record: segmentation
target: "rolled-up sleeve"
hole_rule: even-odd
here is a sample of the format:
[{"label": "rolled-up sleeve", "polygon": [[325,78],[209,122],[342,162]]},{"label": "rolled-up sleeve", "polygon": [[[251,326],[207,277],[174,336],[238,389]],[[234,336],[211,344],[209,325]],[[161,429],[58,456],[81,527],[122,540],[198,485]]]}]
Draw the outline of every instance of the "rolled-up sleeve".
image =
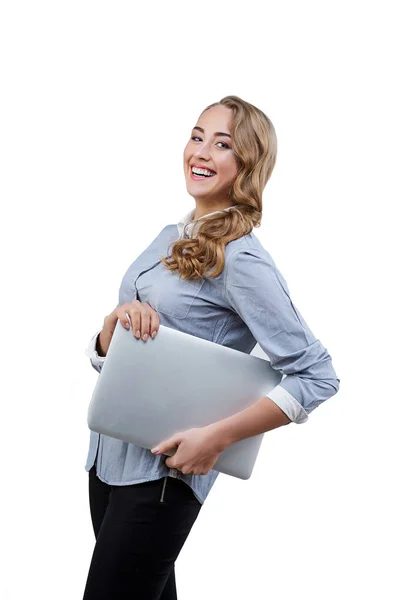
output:
[{"label": "rolled-up sleeve", "polygon": [[96,346],[97,338],[100,333],[103,330],[101,329],[95,333],[85,351],[85,355],[90,359],[91,364],[95,370],[100,374],[106,357],[99,356],[96,350]]},{"label": "rolled-up sleeve", "polygon": [[291,421],[299,424],[305,422],[312,411],[323,402],[338,392],[340,382],[332,365],[332,359],[326,349],[314,335],[291,299],[287,283],[268,252],[250,248],[236,250],[228,259],[226,267],[225,291],[227,300],[232,310],[237,313],[247,326],[259,345],[269,358],[271,366],[283,374],[281,382],[267,396],[281,408]]}]

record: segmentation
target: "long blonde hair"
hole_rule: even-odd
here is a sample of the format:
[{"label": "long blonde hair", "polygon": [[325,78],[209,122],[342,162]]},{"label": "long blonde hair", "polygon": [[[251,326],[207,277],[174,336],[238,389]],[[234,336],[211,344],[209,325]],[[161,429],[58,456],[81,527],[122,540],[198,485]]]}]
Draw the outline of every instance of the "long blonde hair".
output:
[{"label": "long blonde hair", "polygon": [[[262,193],[275,165],[277,152],[277,140],[275,130],[271,121],[260,109],[236,96],[230,95],[206,107],[203,112],[217,105],[224,105],[232,110],[231,130],[232,148],[238,164],[238,174],[229,191],[228,196],[235,208],[231,210],[220,212],[198,221],[198,231],[194,238],[176,240],[171,247],[171,254],[161,259],[169,271],[177,270],[182,279],[200,279],[206,276],[217,277],[224,269],[224,251],[226,244],[247,234],[261,225],[262,211]],[[213,273],[208,272],[215,267]]]}]

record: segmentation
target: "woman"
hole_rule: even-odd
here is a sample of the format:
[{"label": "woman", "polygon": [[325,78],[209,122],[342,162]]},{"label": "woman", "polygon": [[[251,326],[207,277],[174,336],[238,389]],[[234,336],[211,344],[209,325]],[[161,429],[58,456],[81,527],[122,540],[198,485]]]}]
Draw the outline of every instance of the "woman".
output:
[{"label": "woman", "polygon": [[[304,423],[315,408],[338,391],[339,383],[327,350],[313,334],[291,299],[286,281],[252,230],[260,225],[262,213],[262,193],[275,165],[277,145],[273,124],[262,111],[236,96],[228,96],[203,110],[184,151],[184,169],[187,191],[195,199],[195,207],[179,223],[166,226],[128,269],[122,280],[117,308],[105,318],[102,330],[96,333],[86,351],[94,368],[100,373],[118,319],[145,343],[152,343],[160,324],[248,353],[259,343],[272,363],[285,377],[267,396],[243,411],[209,426],[178,433],[150,451],[91,431],[89,451],[85,468],[89,473],[89,494],[91,514],[96,541],[83,600],[138,598],[142,600],[177,599],[174,564],[209,492],[219,473],[212,468],[221,452],[233,442],[292,422]],[[164,453],[175,447],[177,452],[169,458]]]}]

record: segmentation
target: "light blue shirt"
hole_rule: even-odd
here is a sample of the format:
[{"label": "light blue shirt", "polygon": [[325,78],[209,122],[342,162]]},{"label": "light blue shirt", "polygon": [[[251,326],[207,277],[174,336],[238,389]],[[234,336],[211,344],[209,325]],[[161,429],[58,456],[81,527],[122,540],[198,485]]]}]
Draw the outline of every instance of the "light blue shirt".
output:
[{"label": "light blue shirt", "polygon": [[[179,238],[195,236],[199,221],[212,213],[193,221],[194,209],[176,224],[167,225],[129,267],[122,279],[119,291],[119,305],[137,300],[146,302],[159,313],[160,324],[250,354],[257,342],[269,359],[271,366],[283,375],[281,382],[267,395],[296,424],[304,423],[315,408],[338,392],[340,381],[337,377],[329,353],[312,332],[291,299],[287,284],[272,258],[253,232],[228,243],[225,248],[225,264],[222,273],[217,278],[208,277],[198,280],[181,280],[177,272],[168,271],[161,261],[161,256],[166,256],[170,245]],[[129,485],[170,476],[181,479],[189,485],[200,502],[204,502],[219,473],[212,469],[207,475],[191,475],[165,466],[166,455],[153,455],[150,451],[90,430],[90,444],[85,468],[88,472],[93,465],[98,451],[96,470],[99,478],[110,485]],[[86,351],[93,367],[100,373],[105,357],[99,357],[95,349],[99,330],[93,337]]]}]

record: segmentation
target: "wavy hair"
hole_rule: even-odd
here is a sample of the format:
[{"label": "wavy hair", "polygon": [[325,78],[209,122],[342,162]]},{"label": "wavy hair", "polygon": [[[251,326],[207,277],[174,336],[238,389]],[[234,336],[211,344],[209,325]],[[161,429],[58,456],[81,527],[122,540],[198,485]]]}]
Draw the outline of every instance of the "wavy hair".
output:
[{"label": "wavy hair", "polygon": [[204,215],[197,223],[198,230],[193,238],[176,240],[167,250],[172,254],[161,258],[162,263],[171,271],[177,270],[182,279],[200,279],[206,276],[217,277],[224,269],[224,251],[226,244],[247,234],[261,225],[262,211],[262,193],[275,165],[277,152],[277,140],[275,130],[271,121],[260,109],[236,96],[230,95],[206,107],[202,113],[216,105],[223,105],[233,110],[230,126],[232,147],[238,166],[238,174],[229,191],[228,196],[234,209],[212,215],[208,218]]}]

